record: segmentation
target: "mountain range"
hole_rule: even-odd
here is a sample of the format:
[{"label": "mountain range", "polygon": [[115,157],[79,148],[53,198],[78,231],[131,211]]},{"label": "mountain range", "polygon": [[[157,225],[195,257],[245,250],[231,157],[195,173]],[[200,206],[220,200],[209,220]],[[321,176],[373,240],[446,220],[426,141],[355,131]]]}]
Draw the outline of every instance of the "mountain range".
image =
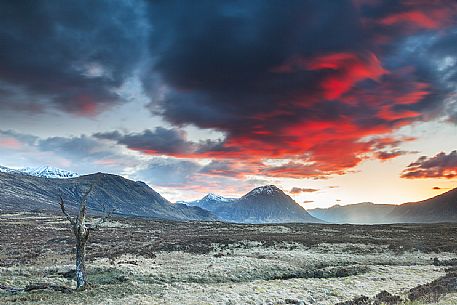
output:
[{"label": "mountain range", "polygon": [[240,198],[228,198],[210,193],[200,200],[172,203],[141,181],[133,181],[116,175],[100,173],[81,176],[75,173],[51,167],[27,168],[18,170],[0,166],[0,212],[21,211],[48,211],[59,212],[58,197],[62,195],[70,211],[75,210],[85,190],[92,184],[96,185],[88,202],[88,208],[97,213],[113,209],[120,215],[187,221],[188,220],[221,221],[241,223],[278,223],[291,222],[314,223],[321,222],[363,224],[390,223],[416,223],[457,222],[457,188],[429,199],[418,202],[412,202],[399,205],[381,205],[368,202],[343,206],[338,205],[325,209],[312,209],[307,211],[276,186],[268,185],[255,188]]},{"label": "mountain range", "polygon": [[331,223],[343,224],[341,223],[358,224],[372,224],[389,223],[390,221],[388,215],[395,209],[396,205],[382,204],[376,204],[369,202],[364,202],[362,203],[352,204],[341,206],[343,205],[335,205],[329,208],[316,208],[307,210],[311,215],[318,218]]},{"label": "mountain range", "polygon": [[[264,186],[255,189],[240,198],[226,198],[213,194],[209,194],[201,199],[185,203],[191,206],[197,206],[210,211],[220,219],[226,221],[253,223],[284,222],[317,222],[321,220],[325,222],[339,224],[376,224],[399,223],[424,223],[457,222],[457,188],[445,193],[423,201],[406,203],[400,205],[386,204],[377,204],[366,202],[342,206],[337,204],[329,208],[322,208],[310,209],[306,211],[288,196],[275,186]],[[274,203],[281,202],[280,206]]]},{"label": "mountain range", "polygon": [[211,221],[218,220],[243,223],[313,222],[322,222],[307,213],[301,206],[275,186],[266,186],[257,188],[240,198],[226,198],[210,193],[201,200],[185,204],[183,202],[171,203],[143,182],[130,180],[116,175],[100,173],[80,176],[67,171],[49,167],[34,169],[17,170],[0,167],[0,212],[17,211],[50,211],[59,212],[58,199],[61,194],[70,210],[76,208],[84,192],[91,184],[96,186],[91,193],[88,202],[88,208],[97,212],[114,209],[118,215],[149,217],[174,220],[200,220]]},{"label": "mountain range", "polygon": [[387,216],[393,222],[422,223],[451,222],[457,222],[457,187],[447,192],[429,199],[417,202],[409,202],[395,207]]},{"label": "mountain range", "polygon": [[89,197],[88,206],[90,210],[101,212],[115,209],[115,213],[121,215],[148,217],[175,220],[217,220],[215,216],[208,211],[197,207],[190,207],[186,205],[171,203],[144,183],[139,181],[134,181],[115,175],[99,173],[64,179],[39,177],[16,172],[8,172],[2,171],[0,175],[0,212],[19,211],[48,211],[59,212],[59,198],[61,194],[69,210],[75,210],[79,203],[84,192],[94,183],[95,186]]},{"label": "mountain range", "polygon": [[20,169],[12,169],[4,166],[0,166],[0,172],[12,173],[23,174],[39,177],[50,178],[63,178],[61,179],[79,177],[80,175],[74,172],[49,166],[31,167],[27,167]]},{"label": "mountain range", "polygon": [[273,185],[266,185],[254,189],[249,192],[240,198],[226,198],[218,195],[210,194],[197,201],[187,202],[187,205],[200,207],[208,210],[224,221],[242,223],[283,223],[290,222],[317,223],[322,221],[312,216],[289,196],[277,187]]},{"label": "mountain range", "polygon": [[307,211],[315,217],[331,223],[373,224],[390,223],[427,223],[450,222],[457,222],[457,187],[447,192],[425,200],[417,202],[411,202],[398,205],[363,203],[353,204],[344,206],[336,205],[326,209],[311,209]]}]

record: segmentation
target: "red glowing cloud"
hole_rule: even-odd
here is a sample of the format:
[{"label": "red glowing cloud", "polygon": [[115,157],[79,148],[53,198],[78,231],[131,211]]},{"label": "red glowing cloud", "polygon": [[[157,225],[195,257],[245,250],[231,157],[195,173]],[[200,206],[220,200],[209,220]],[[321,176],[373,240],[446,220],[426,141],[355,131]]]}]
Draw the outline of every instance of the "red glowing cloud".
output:
[{"label": "red glowing cloud", "polygon": [[349,90],[358,82],[367,79],[378,80],[382,75],[388,73],[383,68],[379,60],[375,54],[371,53],[365,56],[359,56],[349,53],[335,53],[333,54],[325,55],[312,59],[308,67],[311,71],[320,70],[329,70],[334,72],[323,79],[321,85],[324,92],[324,98],[329,100],[338,98]]},{"label": "red glowing cloud", "polygon": [[[391,2],[372,0],[354,0],[351,4],[336,1],[331,6],[318,1],[310,5],[283,12],[278,8],[271,12],[277,19],[257,19],[257,8],[245,8],[252,13],[250,21],[224,32],[224,26],[217,22],[213,25],[227,35],[213,34],[199,28],[184,33],[176,27],[176,35],[157,59],[157,72],[163,77],[170,92],[160,104],[151,103],[151,109],[159,109],[166,120],[175,126],[193,126],[216,130],[225,135],[220,141],[196,142],[179,132],[147,132],[132,134],[100,135],[137,151],[152,155],[165,155],[180,158],[208,159],[212,161],[201,174],[212,176],[227,176],[241,178],[257,176],[300,178],[320,178],[347,173],[366,159],[388,160],[410,153],[400,149],[401,144],[412,139],[397,139],[391,135],[400,128],[416,122],[436,118],[441,110],[448,90],[437,71],[436,63],[423,57],[437,40],[450,34],[445,30],[452,26],[457,13],[457,6],[451,1],[405,1]],[[199,17],[211,26],[220,16],[207,12]],[[434,48],[453,49],[449,38]],[[303,11],[320,18],[303,18]],[[214,46],[209,57],[207,46]],[[437,51],[433,60],[442,55]],[[168,26],[163,32],[169,32]]]},{"label": "red glowing cloud", "polygon": [[425,12],[420,10],[395,13],[387,16],[383,18],[378,22],[383,25],[388,26],[402,24],[407,24],[415,26],[419,28],[430,29],[436,29],[440,28],[444,24],[448,22],[450,15],[448,9],[439,9]]},{"label": "red glowing cloud", "polygon": [[328,100],[336,99],[353,87],[356,83],[365,79],[377,80],[383,75],[388,72],[383,68],[381,63],[375,54],[371,53],[360,55],[352,53],[332,53],[314,57],[308,60],[300,57],[293,57],[285,63],[272,69],[273,73],[291,73],[303,70],[314,71],[322,70],[325,74],[320,85],[322,89],[324,98]]}]

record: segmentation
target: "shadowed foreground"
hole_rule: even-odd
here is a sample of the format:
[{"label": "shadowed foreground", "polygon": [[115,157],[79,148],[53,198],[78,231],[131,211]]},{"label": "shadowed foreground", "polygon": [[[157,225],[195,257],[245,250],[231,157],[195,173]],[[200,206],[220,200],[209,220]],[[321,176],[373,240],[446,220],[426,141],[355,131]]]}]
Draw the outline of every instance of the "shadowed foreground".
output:
[{"label": "shadowed foreground", "polygon": [[66,293],[49,289],[14,293],[6,288],[23,287],[36,283],[45,283],[56,286],[75,287],[72,273],[74,256],[73,237],[63,217],[43,214],[2,214],[0,221],[0,303],[41,304],[333,304],[341,302],[345,304],[375,304],[377,294],[386,305],[391,300],[402,300],[400,304],[457,304],[455,277],[457,224],[421,225],[378,225],[372,226],[301,224],[261,225],[243,225],[203,222],[168,222],[139,219],[112,219],[90,238],[87,247],[87,264],[90,287],[87,291]]}]

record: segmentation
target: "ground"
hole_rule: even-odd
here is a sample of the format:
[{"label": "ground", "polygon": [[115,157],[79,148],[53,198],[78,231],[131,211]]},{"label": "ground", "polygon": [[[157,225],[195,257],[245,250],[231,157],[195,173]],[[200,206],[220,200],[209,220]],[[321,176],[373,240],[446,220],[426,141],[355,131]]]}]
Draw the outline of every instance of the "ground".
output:
[{"label": "ground", "polygon": [[91,236],[87,250],[90,288],[81,292],[64,293],[50,290],[12,293],[10,287],[23,288],[32,283],[46,283],[74,288],[75,284],[68,272],[73,268],[74,254],[72,233],[66,220],[60,215],[16,213],[0,215],[0,304],[204,304],[336,304],[343,301],[349,304],[370,304],[356,300],[362,295],[374,299],[383,290],[402,299],[401,304],[457,304],[455,268],[457,261],[457,224],[411,225],[378,225],[370,226],[315,224],[245,225],[204,222],[174,222],[139,219],[113,218]]}]

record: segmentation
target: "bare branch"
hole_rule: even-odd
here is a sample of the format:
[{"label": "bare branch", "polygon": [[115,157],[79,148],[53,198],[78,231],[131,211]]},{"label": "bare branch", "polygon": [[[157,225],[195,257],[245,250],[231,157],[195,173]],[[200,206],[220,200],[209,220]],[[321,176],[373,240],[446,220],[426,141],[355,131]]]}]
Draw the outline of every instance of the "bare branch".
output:
[{"label": "bare branch", "polygon": [[95,184],[91,184],[89,189],[85,192],[81,200],[80,205],[78,220],[79,223],[83,222],[85,218],[87,207],[87,201],[89,194],[92,192],[94,185]]},{"label": "bare branch", "polygon": [[73,225],[75,225],[75,220],[66,212],[63,199],[61,195],[60,196],[60,206],[63,213],[69,222]]}]

